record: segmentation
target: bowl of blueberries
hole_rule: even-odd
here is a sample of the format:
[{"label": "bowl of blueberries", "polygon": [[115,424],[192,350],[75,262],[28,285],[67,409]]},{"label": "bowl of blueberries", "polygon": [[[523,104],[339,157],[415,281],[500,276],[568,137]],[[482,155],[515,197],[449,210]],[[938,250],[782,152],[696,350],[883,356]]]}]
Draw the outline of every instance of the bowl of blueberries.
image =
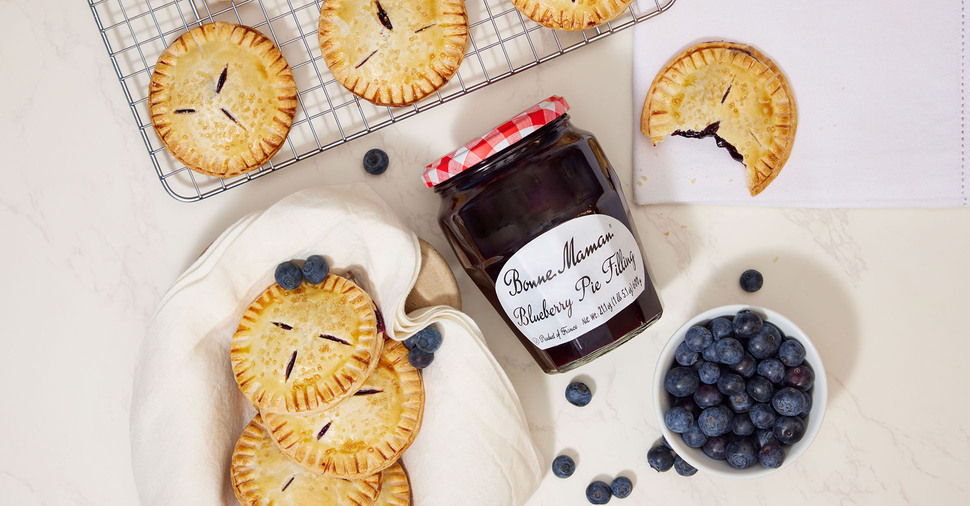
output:
[{"label": "bowl of blueberries", "polygon": [[753,478],[768,475],[789,465],[805,452],[820,429],[827,400],[826,374],[819,353],[808,336],[789,319],[769,309],[745,305],[728,305],[709,310],[692,318],[674,333],[661,352],[654,379],[654,405],[665,440],[671,451],[702,472],[727,478]]}]

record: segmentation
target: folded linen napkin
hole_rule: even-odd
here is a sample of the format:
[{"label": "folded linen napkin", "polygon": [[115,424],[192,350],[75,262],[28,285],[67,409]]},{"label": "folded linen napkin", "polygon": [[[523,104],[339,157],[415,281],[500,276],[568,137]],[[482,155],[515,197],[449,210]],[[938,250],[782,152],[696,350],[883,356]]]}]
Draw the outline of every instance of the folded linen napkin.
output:
[{"label": "folded linen napkin", "polygon": [[399,341],[434,322],[442,332],[445,341],[433,364],[423,372],[427,399],[421,431],[402,459],[410,476],[415,504],[524,504],[539,486],[543,465],[532,441],[520,402],[509,380],[485,346],[480,330],[466,314],[443,305],[404,314],[404,302],[420,270],[419,240],[366,184],[312,189],[293,194],[264,211],[246,217],[227,229],[167,292],[156,311],[143,344],[136,369],[130,421],[132,465],[142,505],[191,505],[236,504],[229,476],[230,457],[237,438],[256,411],[236,387],[229,360],[229,342],[243,311],[273,280],[274,267],[283,260],[323,253],[336,268],[347,268],[377,302],[387,319],[389,336]]},{"label": "folded linen napkin", "polygon": [[[867,3],[824,0],[797,3],[766,0],[738,0],[725,5],[689,0],[679,0],[666,14],[634,28],[633,130],[634,134],[634,198],[640,204],[672,202],[767,206],[833,207],[938,207],[967,206],[970,189],[963,157],[964,133],[962,82],[964,66],[963,2],[894,0]],[[652,81],[669,59],[693,44],[710,40],[728,40],[753,45],[777,63],[786,74],[795,93],[799,119],[792,155],[778,177],[759,196],[751,198],[745,186],[744,168],[709,138],[701,140],[669,137],[655,146],[640,131],[641,108]]]}]

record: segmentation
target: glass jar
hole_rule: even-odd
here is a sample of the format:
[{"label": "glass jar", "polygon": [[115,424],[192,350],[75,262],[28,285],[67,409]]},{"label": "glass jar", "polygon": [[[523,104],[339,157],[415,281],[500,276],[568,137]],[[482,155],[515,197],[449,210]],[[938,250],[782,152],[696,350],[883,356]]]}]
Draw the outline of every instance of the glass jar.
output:
[{"label": "glass jar", "polygon": [[634,225],[617,177],[593,135],[572,126],[566,113],[568,106],[561,97],[551,97],[427,168],[424,181],[442,197],[438,222],[463,267],[540,366],[547,373],[564,372],[591,361],[634,337],[662,316],[662,306],[648,275]]}]

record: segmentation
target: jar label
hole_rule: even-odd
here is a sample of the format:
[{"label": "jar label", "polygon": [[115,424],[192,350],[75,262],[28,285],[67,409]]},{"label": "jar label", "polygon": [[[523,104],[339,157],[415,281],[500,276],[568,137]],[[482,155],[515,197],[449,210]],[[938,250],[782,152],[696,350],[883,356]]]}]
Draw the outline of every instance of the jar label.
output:
[{"label": "jar label", "polygon": [[633,234],[622,222],[608,215],[594,214],[579,217],[563,223],[533,239],[510,257],[497,277],[495,288],[497,297],[510,320],[537,347],[544,350],[575,339],[603,324],[634,301],[645,290],[645,271],[642,256]]}]

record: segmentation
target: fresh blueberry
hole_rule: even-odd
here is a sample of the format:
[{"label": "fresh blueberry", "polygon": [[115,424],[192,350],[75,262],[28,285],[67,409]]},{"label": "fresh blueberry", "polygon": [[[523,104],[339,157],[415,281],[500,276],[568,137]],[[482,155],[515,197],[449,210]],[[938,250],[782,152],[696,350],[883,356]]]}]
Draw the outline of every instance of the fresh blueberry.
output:
[{"label": "fresh blueberry", "polygon": [[807,402],[807,394],[793,387],[785,387],[778,390],[772,397],[772,406],[777,413],[783,416],[797,416],[805,409]]},{"label": "fresh blueberry", "polygon": [[739,375],[732,373],[722,373],[717,382],[717,386],[720,392],[726,395],[735,395],[746,391],[746,385],[744,379]]},{"label": "fresh blueberry", "polygon": [[763,320],[758,314],[750,310],[742,310],[737,313],[733,320],[734,333],[739,337],[746,338],[753,337],[761,331],[763,327]]},{"label": "fresh blueberry", "polygon": [[709,325],[714,340],[717,341],[726,337],[733,337],[734,333],[733,323],[728,317],[719,317],[712,320]]},{"label": "fresh blueberry", "polygon": [[757,361],[751,354],[745,353],[740,361],[734,364],[730,365],[730,368],[745,378],[750,378],[755,375],[757,368]]},{"label": "fresh blueberry", "polygon": [[[610,487],[613,496],[622,499],[628,497],[632,492],[633,484],[629,477],[622,476],[618,476],[611,482]],[[676,459],[674,465],[676,469]]]},{"label": "fresh blueberry", "polygon": [[664,420],[667,428],[676,433],[682,433],[689,429],[694,423],[694,416],[688,411],[681,407],[671,407],[665,414]]},{"label": "fresh blueberry", "polygon": [[555,476],[561,478],[566,478],[572,475],[576,468],[574,459],[567,455],[559,455],[553,460],[552,467],[552,471]]},{"label": "fresh blueberry", "polygon": [[778,351],[778,359],[786,366],[793,367],[801,364],[805,358],[806,354],[805,348],[800,342],[794,339],[788,339],[783,341]]},{"label": "fresh blueberry", "polygon": [[771,405],[766,403],[759,403],[752,406],[748,413],[749,417],[756,428],[761,429],[772,429],[777,418],[777,413]]},{"label": "fresh blueberry", "polygon": [[739,436],[748,436],[753,435],[756,429],[754,425],[751,421],[750,416],[746,413],[736,414],[732,421],[731,428],[732,433]]},{"label": "fresh blueberry", "polygon": [[429,366],[432,362],[434,358],[434,354],[425,352],[415,347],[409,350],[408,358],[411,365],[418,369],[423,369]]},{"label": "fresh blueberry", "polygon": [[733,415],[729,409],[725,406],[715,406],[704,409],[699,416],[697,420],[697,426],[705,436],[711,437],[725,434],[730,431]]},{"label": "fresh blueberry", "polygon": [[700,352],[709,347],[714,341],[711,331],[704,327],[699,325],[691,326],[686,333],[685,342],[688,347],[693,351]]},{"label": "fresh blueberry", "polygon": [[813,398],[812,395],[805,395],[807,401],[806,406],[803,411],[799,415],[800,417],[805,418],[810,414],[813,402],[812,401]]},{"label": "fresh blueberry", "polygon": [[768,321],[763,321],[763,331],[770,333],[778,339],[779,343],[783,342],[785,337],[782,331],[774,324]]},{"label": "fresh blueberry", "polygon": [[717,358],[718,362],[729,365],[735,364],[741,361],[745,353],[743,345],[738,340],[734,338],[727,337],[720,340],[716,343]]},{"label": "fresh blueberry", "polygon": [[693,394],[700,384],[700,380],[697,371],[689,367],[673,367],[665,373],[664,385],[667,392],[676,397],[684,397]]},{"label": "fresh blueberry", "polygon": [[664,472],[669,470],[673,466],[674,456],[673,452],[661,445],[656,445],[648,450],[647,459],[649,466],[659,472]]},{"label": "fresh blueberry", "polygon": [[373,175],[379,175],[383,173],[387,170],[389,163],[389,158],[386,152],[380,149],[374,148],[367,151],[363,158],[363,166],[366,172]]},{"label": "fresh blueberry", "polygon": [[434,325],[429,325],[416,333],[413,337],[415,337],[414,346],[419,349],[428,353],[435,353],[442,343],[442,336],[439,330]]},{"label": "fresh blueberry", "polygon": [[693,395],[685,397],[675,398],[672,402],[672,406],[676,407],[680,407],[687,410],[695,419],[700,414],[701,410],[693,399]]},{"label": "fresh blueberry", "polygon": [[720,376],[720,368],[715,362],[704,362],[698,370],[700,381],[705,384],[715,384],[718,380]]},{"label": "fresh blueberry", "polygon": [[697,473],[697,469],[685,461],[678,454],[675,458],[673,467],[678,474],[682,476],[688,477]]},{"label": "fresh blueberry", "polygon": [[740,278],[740,285],[744,291],[751,293],[756,292],[762,288],[763,284],[763,276],[758,270],[750,269],[743,272]]},{"label": "fresh blueberry", "polygon": [[726,452],[726,459],[729,465],[737,469],[745,469],[752,466],[758,461],[757,456],[758,449],[753,441],[749,438],[738,438],[728,444]]},{"label": "fresh blueberry", "polygon": [[748,380],[746,390],[753,400],[760,403],[768,402],[771,400],[774,393],[774,385],[767,379],[761,376],[756,376]]},{"label": "fresh blueberry", "polygon": [[773,429],[773,423],[771,428],[765,429],[758,429],[755,434],[757,441],[759,446],[762,447],[770,443],[777,442],[777,439],[774,434]]},{"label": "fresh blueberry", "polygon": [[780,360],[773,358],[768,358],[763,360],[758,364],[757,373],[761,376],[767,379],[773,384],[777,384],[781,383],[787,370]]},{"label": "fresh blueberry", "polygon": [[403,344],[404,344],[406,348],[410,350],[415,348],[417,339],[417,333],[416,333],[411,336],[403,340]]},{"label": "fresh blueberry", "polygon": [[735,394],[727,397],[727,401],[730,408],[734,413],[746,413],[750,410],[754,403],[753,399],[745,392]]},{"label": "fresh blueberry", "polygon": [[275,281],[280,287],[289,290],[293,290],[300,286],[303,281],[303,274],[301,268],[291,261],[287,261],[279,264],[276,268],[275,273]]},{"label": "fresh blueberry", "polygon": [[666,440],[665,436],[661,436],[661,444],[666,448],[672,451],[673,450],[671,446],[667,440]]},{"label": "fresh blueberry", "polygon": [[701,358],[707,362],[715,363],[719,362],[718,357],[716,345],[712,345],[705,349],[701,354]]},{"label": "fresh blueberry", "polygon": [[319,284],[323,282],[329,274],[330,268],[329,264],[323,256],[317,255],[312,255],[305,260],[302,269],[303,278],[310,284]]},{"label": "fresh blueberry", "polygon": [[686,445],[692,448],[698,448],[704,445],[707,441],[707,437],[699,428],[696,424],[680,435]]},{"label": "fresh blueberry", "polygon": [[705,454],[709,457],[716,460],[724,460],[726,457],[726,450],[729,442],[727,437],[723,436],[716,436],[707,439],[702,448]]},{"label": "fresh blueberry", "polygon": [[681,342],[676,349],[674,355],[675,361],[682,366],[690,366],[697,362],[699,358],[699,353],[690,349],[686,342]]},{"label": "fresh blueberry", "polygon": [[766,324],[762,331],[749,339],[747,346],[749,352],[755,359],[763,359],[774,356],[777,354],[782,342],[781,336],[774,333],[778,331],[770,331]]},{"label": "fresh blueberry", "polygon": [[567,401],[576,406],[585,406],[591,402],[592,394],[589,388],[584,382],[575,381],[568,384],[565,393]]},{"label": "fresh blueberry", "polygon": [[608,503],[611,500],[612,492],[609,485],[602,481],[595,481],[590,483],[586,489],[586,497],[590,503],[599,505]]},{"label": "fresh blueberry", "polygon": [[806,392],[813,386],[815,377],[814,370],[806,363],[801,364],[790,368],[786,371],[783,381],[783,385],[794,387]]},{"label": "fresh blueberry", "polygon": [[779,468],[782,464],[785,457],[785,453],[780,443],[776,442],[771,442],[761,447],[758,454],[758,458],[761,465],[767,468]]},{"label": "fresh blueberry", "polygon": [[804,421],[799,417],[782,416],[777,419],[773,427],[773,432],[776,439],[783,444],[790,445],[799,441],[804,435],[806,426]]},{"label": "fresh blueberry", "polygon": [[701,384],[694,393],[693,396],[695,403],[702,409],[714,406],[721,404],[723,400],[723,396],[715,385]]}]

